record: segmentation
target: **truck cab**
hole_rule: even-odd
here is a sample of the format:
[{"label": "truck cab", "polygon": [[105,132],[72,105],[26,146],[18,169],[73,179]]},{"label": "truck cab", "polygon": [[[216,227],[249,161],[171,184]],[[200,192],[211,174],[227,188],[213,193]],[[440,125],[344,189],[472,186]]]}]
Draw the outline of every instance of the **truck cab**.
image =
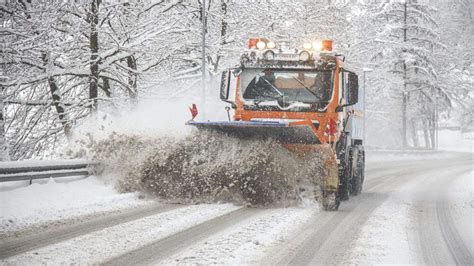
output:
[{"label": "truck cab", "polygon": [[[343,130],[351,131],[351,135],[356,143],[362,144],[362,118],[363,103],[359,99],[359,92],[357,75],[346,67],[341,57],[332,52],[332,41],[324,40],[321,45],[313,44],[322,48],[318,51],[305,45],[306,49],[286,51],[279,49],[267,39],[261,38],[257,42],[249,40],[249,51],[242,55],[239,67],[227,70],[222,74],[220,99],[230,103],[234,109],[233,121],[286,121],[304,123],[310,126],[317,137],[317,143],[334,143],[339,139]],[[266,46],[260,45],[260,50],[254,43],[265,42]]]}]

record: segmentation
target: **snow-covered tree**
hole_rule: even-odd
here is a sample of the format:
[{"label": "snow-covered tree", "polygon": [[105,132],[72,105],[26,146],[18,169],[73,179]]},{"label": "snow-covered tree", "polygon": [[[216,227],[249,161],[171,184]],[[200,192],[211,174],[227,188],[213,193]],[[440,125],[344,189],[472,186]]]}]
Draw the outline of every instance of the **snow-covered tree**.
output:
[{"label": "snow-covered tree", "polygon": [[[7,132],[13,158],[25,158],[42,153],[45,147],[50,147],[65,135],[70,136],[73,125],[96,110],[100,104],[105,106],[119,104],[121,98],[136,98],[138,91],[138,76],[159,72],[167,68],[165,60],[173,61],[174,50],[172,43],[187,30],[176,26],[178,20],[172,16],[164,18],[160,17],[174,9],[182,1],[147,1],[133,4],[94,0],[77,2],[51,1],[33,2],[32,1],[8,1],[2,9],[3,14],[2,45],[2,62],[6,78],[2,83],[6,91],[5,95]],[[166,77],[166,71],[163,72],[156,76]]]},{"label": "snow-covered tree", "polygon": [[384,75],[380,75],[378,80],[372,81],[380,90],[384,90],[382,94],[389,98],[381,98],[380,100],[400,102],[401,108],[397,110],[386,110],[390,112],[394,111],[400,115],[398,126],[401,130],[402,141],[403,146],[407,146],[407,132],[410,127],[412,141],[414,146],[419,146],[417,130],[421,128],[425,131],[426,146],[430,148],[428,129],[434,129],[433,118],[435,104],[447,104],[446,95],[439,87],[439,70],[437,66],[437,59],[434,55],[435,49],[443,49],[444,46],[439,39],[437,23],[433,15],[437,11],[431,6],[418,0],[405,0],[403,1],[383,1],[378,5],[368,6],[366,11],[370,16],[370,20],[364,23],[373,37],[366,36],[367,55],[377,65],[377,72],[387,73]]}]

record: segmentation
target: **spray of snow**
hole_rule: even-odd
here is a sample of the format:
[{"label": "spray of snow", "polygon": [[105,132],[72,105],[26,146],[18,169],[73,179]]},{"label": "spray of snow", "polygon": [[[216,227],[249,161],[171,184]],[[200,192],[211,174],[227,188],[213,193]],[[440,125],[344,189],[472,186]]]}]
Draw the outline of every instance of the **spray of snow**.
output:
[{"label": "spray of snow", "polygon": [[[230,202],[268,205],[278,203],[291,204],[312,201],[320,195],[319,181],[326,173],[322,166],[322,155],[315,154],[309,155],[304,158],[290,152],[278,143],[271,141],[262,141],[240,140],[210,132],[194,131],[184,123],[191,118],[188,108],[193,102],[198,104],[199,113],[198,118],[213,120],[227,120],[228,116],[223,103],[217,97],[208,98],[205,108],[200,108],[198,97],[182,99],[178,98],[165,100],[160,99],[165,96],[156,95],[157,99],[142,99],[133,110],[122,110],[118,116],[102,116],[98,114],[96,119],[103,119],[101,128],[95,127],[96,121],[92,121],[77,131],[75,145],[70,145],[66,155],[70,158],[84,158],[99,162],[105,167],[101,177],[109,177],[115,181],[120,192],[142,191],[173,202]],[[217,92],[216,86],[208,86],[210,90]],[[169,88],[168,95],[172,94]]]},{"label": "spray of snow", "polygon": [[117,177],[117,188],[122,192],[142,191],[173,202],[197,203],[204,202],[232,202],[241,204],[264,205],[288,205],[316,200],[320,195],[320,186],[323,176],[327,174],[323,166],[323,156],[319,154],[310,154],[303,156],[292,153],[278,143],[270,140],[264,141],[238,139],[216,133],[196,130],[184,137],[147,137],[135,135],[111,134],[108,138],[84,144],[80,154],[86,154],[90,160],[101,161],[105,168],[103,175]]}]

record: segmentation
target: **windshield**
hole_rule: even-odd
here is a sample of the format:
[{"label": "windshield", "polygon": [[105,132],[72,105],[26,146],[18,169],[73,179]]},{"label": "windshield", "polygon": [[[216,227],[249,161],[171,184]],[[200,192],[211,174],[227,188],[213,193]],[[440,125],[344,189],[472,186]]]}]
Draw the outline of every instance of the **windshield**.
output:
[{"label": "windshield", "polygon": [[284,100],[287,104],[298,103],[317,104],[319,109],[323,108],[330,102],[332,95],[332,71],[298,70],[262,69],[245,69],[241,75],[241,81],[242,95],[245,100],[249,100],[256,104],[263,102]]}]

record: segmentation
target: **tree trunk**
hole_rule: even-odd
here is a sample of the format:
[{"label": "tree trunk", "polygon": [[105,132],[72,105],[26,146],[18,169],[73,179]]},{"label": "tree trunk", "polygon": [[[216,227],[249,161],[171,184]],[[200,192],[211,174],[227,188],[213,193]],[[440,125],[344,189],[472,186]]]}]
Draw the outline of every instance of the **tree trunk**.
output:
[{"label": "tree trunk", "polygon": [[[403,84],[404,86],[402,108],[402,119],[403,141],[403,148],[407,147],[407,107],[408,103],[407,80],[407,65],[405,60],[404,58],[403,67]],[[407,2],[405,2],[404,5],[404,20],[403,37],[403,41],[407,43]],[[405,52],[405,49],[403,49],[403,52]]]},{"label": "tree trunk", "polygon": [[416,123],[413,118],[412,120],[411,118],[411,133],[413,142],[413,146],[416,148],[419,147],[419,142],[417,132]]},{"label": "tree trunk", "polygon": [[430,122],[429,125],[431,140],[431,147],[432,149],[436,149],[436,130],[436,114],[433,114],[432,119],[428,122]]},{"label": "tree trunk", "polygon": [[65,134],[68,139],[71,137],[71,125],[67,117],[65,107],[61,102],[61,98],[59,88],[54,78],[53,77],[49,77],[48,79],[48,83],[53,101],[53,105],[54,105],[58,115],[58,117],[63,127],[64,131]]},{"label": "tree trunk", "polygon": [[89,88],[89,97],[91,101],[91,106],[92,112],[97,112],[98,103],[97,99],[98,95],[99,65],[98,58],[99,45],[98,40],[98,33],[97,29],[99,18],[99,0],[91,0],[91,9],[89,14],[90,30],[90,65]]},{"label": "tree trunk", "polygon": [[227,9],[228,11],[227,4],[228,6],[227,1],[229,0],[221,0],[221,17],[222,17],[221,21],[220,42],[220,46],[217,52],[216,60],[215,60],[213,68],[215,74],[216,73],[218,72],[219,64],[221,58],[221,54],[222,48],[226,43],[226,39],[228,26],[227,17]]},{"label": "tree trunk", "polygon": [[[406,81],[404,78],[404,86],[405,90],[402,94],[402,147],[404,148],[408,147],[407,136],[407,102]],[[406,69],[406,65],[404,62],[404,69]]]},{"label": "tree trunk", "polygon": [[221,14],[222,18],[221,23],[221,31],[220,35],[221,39],[221,45],[224,44],[225,44],[225,38],[227,34],[228,23],[227,22],[227,1],[229,0],[221,0]]},{"label": "tree trunk", "polygon": [[[61,97],[59,87],[54,77],[49,77],[48,80],[49,90],[52,97],[53,102],[53,106],[54,106],[58,115],[59,120],[63,127],[64,132],[67,138],[69,139],[71,135],[71,125],[67,116],[65,107],[61,102]],[[41,58],[45,67],[47,67],[49,60],[48,56],[46,52],[42,52],[42,54]]]},{"label": "tree trunk", "polygon": [[424,135],[425,147],[428,149],[432,148],[431,145],[429,130],[429,125],[427,119],[423,119],[423,131]]},{"label": "tree trunk", "polygon": [[5,126],[4,107],[4,101],[3,96],[4,92],[4,88],[0,86],[0,161],[5,161],[9,160],[8,145],[6,138]]},{"label": "tree trunk", "polygon": [[137,88],[137,77],[136,73],[137,67],[136,59],[133,55],[128,57],[127,58],[127,65],[130,70],[128,71],[128,75],[129,95],[131,99],[135,102],[138,95]]},{"label": "tree trunk", "polygon": [[111,97],[112,93],[111,94],[110,82],[108,78],[102,77],[102,89],[106,95],[107,97]]}]

